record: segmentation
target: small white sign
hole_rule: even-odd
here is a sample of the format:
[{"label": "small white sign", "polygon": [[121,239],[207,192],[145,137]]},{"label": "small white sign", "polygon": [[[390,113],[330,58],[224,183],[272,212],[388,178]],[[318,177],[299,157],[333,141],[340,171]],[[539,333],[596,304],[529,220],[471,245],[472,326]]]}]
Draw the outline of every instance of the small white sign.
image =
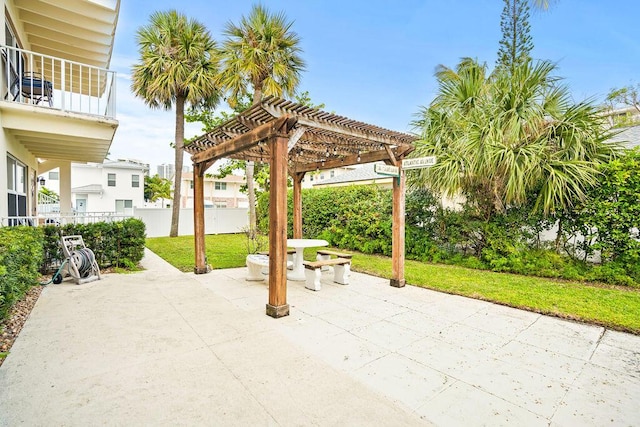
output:
[{"label": "small white sign", "polygon": [[429,156],[427,157],[416,158],[410,159],[403,159],[402,166],[403,170],[424,168],[432,166],[436,164],[436,156]]},{"label": "small white sign", "polygon": [[399,167],[381,164],[375,164],[374,167],[374,171],[379,174],[382,175],[390,176],[399,177],[400,175]]}]

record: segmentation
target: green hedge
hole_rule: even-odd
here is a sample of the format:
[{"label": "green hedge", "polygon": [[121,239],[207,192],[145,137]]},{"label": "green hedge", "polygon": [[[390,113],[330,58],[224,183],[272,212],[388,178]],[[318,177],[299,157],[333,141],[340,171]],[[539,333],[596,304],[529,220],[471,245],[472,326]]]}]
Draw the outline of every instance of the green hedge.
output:
[{"label": "green hedge", "polygon": [[[468,206],[457,212],[441,208],[438,200],[427,190],[416,190],[406,193],[406,222],[405,249],[407,259],[450,264],[479,269],[573,280],[588,280],[623,285],[640,286],[640,278],[630,268],[611,262],[595,266],[548,249],[537,234],[553,225],[539,216],[531,215],[529,208],[509,209],[504,215],[497,215],[489,221],[479,217],[476,211]],[[302,191],[303,236],[307,238],[321,238],[327,240],[330,245],[370,254],[391,255],[392,205],[391,191],[372,186],[350,186],[318,189],[306,189]],[[262,193],[258,199],[258,229],[266,234],[268,230],[269,193]],[[288,192],[288,236],[292,236],[292,191]]]},{"label": "green hedge", "polygon": [[[375,186],[349,186],[349,187],[314,189],[306,189],[302,191],[303,218],[303,236],[310,238],[321,238],[327,240],[331,245],[368,253],[379,253],[390,254],[391,248],[391,198],[389,190],[382,190]],[[258,199],[258,227],[263,234],[268,232],[268,221],[269,193],[262,193]],[[288,191],[288,235],[292,237],[292,192]]]},{"label": "green hedge", "polygon": [[29,227],[1,227],[0,232],[0,320],[5,319],[11,306],[17,301],[21,299],[30,287],[38,283],[39,271],[43,255],[43,233],[41,228]]},{"label": "green hedge", "polygon": [[45,236],[44,243],[44,262],[42,268],[43,272],[50,269],[50,267],[64,260],[64,256],[60,247],[60,236],[81,235],[86,246],[94,252],[98,265],[102,268],[110,266],[132,268],[136,266],[142,258],[144,254],[146,231],[144,222],[133,217],[125,220],[116,222],[100,222],[88,224],[70,224],[60,227],[51,225],[43,227]]}]

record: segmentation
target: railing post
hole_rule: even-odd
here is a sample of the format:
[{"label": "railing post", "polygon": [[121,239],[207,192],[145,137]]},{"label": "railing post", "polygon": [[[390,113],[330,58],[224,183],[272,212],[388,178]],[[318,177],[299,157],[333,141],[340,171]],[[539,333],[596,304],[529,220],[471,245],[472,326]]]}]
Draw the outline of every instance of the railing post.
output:
[{"label": "railing post", "polygon": [[65,60],[61,60],[60,62],[61,70],[61,108],[64,112],[65,111],[66,105],[65,106],[66,94],[66,64]]}]

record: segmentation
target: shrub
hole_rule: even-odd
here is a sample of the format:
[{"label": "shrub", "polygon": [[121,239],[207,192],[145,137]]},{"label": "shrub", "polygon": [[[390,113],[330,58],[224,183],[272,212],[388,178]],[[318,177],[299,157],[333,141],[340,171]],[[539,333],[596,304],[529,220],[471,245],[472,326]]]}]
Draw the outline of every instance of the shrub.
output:
[{"label": "shrub", "polygon": [[[407,258],[428,262],[452,264],[473,268],[528,275],[576,280],[594,280],[618,284],[640,284],[640,264],[635,256],[638,252],[631,251],[625,255],[618,255],[614,266],[590,270],[592,266],[583,261],[545,249],[539,234],[553,225],[553,221],[534,214],[531,206],[509,209],[503,214],[497,214],[489,219],[480,217],[477,210],[468,205],[456,211],[441,208],[435,195],[425,190],[413,190],[406,195],[405,252]],[[391,255],[392,206],[391,191],[372,186],[352,186],[302,190],[303,233],[305,237],[326,239],[330,245],[371,254]],[[258,200],[258,227],[264,233],[268,232],[269,193],[262,193]],[[288,193],[288,235],[292,237],[292,193]]]},{"label": "shrub", "polygon": [[638,282],[640,278],[638,267],[640,263],[640,240],[637,235],[640,224],[640,148],[635,148],[616,160],[612,161],[601,168],[601,174],[598,185],[590,189],[587,201],[568,215],[567,221],[571,227],[571,231],[576,232],[588,237],[589,247],[581,247],[588,254],[599,250],[603,264],[612,263],[609,267],[604,265],[595,272],[608,282],[627,276]]},{"label": "shrub", "polygon": [[43,226],[45,238],[44,244],[45,252],[45,260],[43,272],[52,266],[64,260],[64,256],[60,247],[60,236],[81,235],[86,246],[94,252],[98,265],[102,268],[111,266],[118,267],[133,268],[139,263],[144,254],[146,233],[144,221],[134,218],[129,218],[122,221],[112,222],[101,222],[86,224],[68,224],[61,227],[55,226]]},{"label": "shrub", "polygon": [[31,286],[36,285],[39,274],[38,270],[42,262],[43,250],[43,232],[41,228],[27,227],[2,227],[0,231],[0,320],[5,319],[11,306],[22,297]]}]

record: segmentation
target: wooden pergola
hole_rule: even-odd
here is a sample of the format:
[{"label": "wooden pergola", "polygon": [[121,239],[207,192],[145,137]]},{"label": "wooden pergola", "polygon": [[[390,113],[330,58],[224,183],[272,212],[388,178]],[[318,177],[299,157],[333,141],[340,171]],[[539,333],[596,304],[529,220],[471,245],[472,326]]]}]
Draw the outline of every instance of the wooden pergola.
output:
[{"label": "wooden pergola", "polygon": [[194,167],[194,200],[195,274],[208,273],[205,252],[204,227],[204,198],[203,187],[205,171],[219,158],[228,158],[270,163],[269,258],[269,295],[266,313],[274,318],[289,315],[289,306],[286,299],[287,211],[287,173],[293,177],[293,238],[302,238],[302,217],[301,184],[306,172],[380,161],[400,167],[400,177],[393,180],[392,286],[401,287],[405,286],[404,273],[405,243],[405,176],[401,167],[402,159],[414,150],[413,142],[418,138],[411,135],[385,129],[274,97],[267,97],[258,104],[206,134],[199,137],[184,149],[191,154]]}]

